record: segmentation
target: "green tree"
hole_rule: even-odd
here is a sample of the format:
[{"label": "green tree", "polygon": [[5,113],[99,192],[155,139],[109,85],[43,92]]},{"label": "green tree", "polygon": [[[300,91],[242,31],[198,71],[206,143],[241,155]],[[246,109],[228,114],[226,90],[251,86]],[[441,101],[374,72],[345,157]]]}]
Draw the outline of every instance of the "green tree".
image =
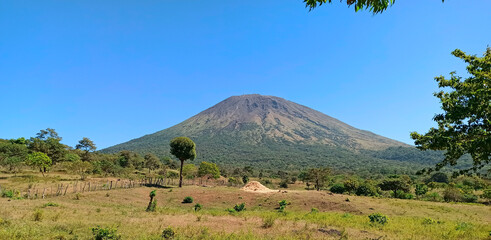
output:
[{"label": "green tree", "polygon": [[[350,6],[354,5],[355,9],[355,11],[358,11],[363,9],[367,9],[371,12],[376,13],[380,13],[384,11],[390,6],[392,6],[395,2],[395,0],[346,0],[346,5]],[[309,9],[312,10],[312,9],[325,3],[330,3],[333,1],[331,0],[304,0],[304,2]],[[444,2],[444,0],[441,1]]]},{"label": "green tree", "polygon": [[9,172],[13,172],[16,173],[22,165],[22,164],[26,159],[28,154],[28,150],[25,144],[16,140],[11,139],[10,141],[5,141],[7,140],[0,141],[0,165],[4,166],[8,168]]},{"label": "green tree", "polygon": [[190,139],[186,137],[177,137],[173,139],[172,139],[170,143],[170,153],[180,160],[181,162],[179,187],[182,187],[182,171],[185,159],[186,160],[194,160],[196,157],[196,146],[194,142]]},{"label": "green tree", "polygon": [[40,152],[44,153],[55,163],[63,161],[65,156],[68,151],[68,146],[61,143],[62,138],[58,134],[54,129],[48,128],[45,130],[41,130],[37,133],[35,138],[31,138],[27,141],[27,145],[30,150],[36,152]]},{"label": "green tree", "polygon": [[84,137],[83,139],[79,141],[79,143],[74,147],[77,149],[84,151],[84,153],[82,159],[84,161],[90,161],[90,152],[92,152],[96,150],[97,149],[95,143],[91,140],[88,138]]},{"label": "green tree", "polygon": [[69,168],[73,173],[78,174],[81,178],[81,180],[85,180],[88,174],[92,171],[93,167],[91,163],[89,162],[78,160],[71,163],[70,162]]},{"label": "green tree", "polygon": [[151,169],[152,170],[154,170],[160,168],[161,164],[161,163],[158,157],[153,154],[149,153],[144,156],[145,162],[145,167],[148,168],[150,174]]},{"label": "green tree", "polygon": [[34,152],[30,154],[29,154],[27,158],[27,165],[38,168],[44,177],[44,173],[50,168],[52,164],[52,160],[44,153],[40,152]]},{"label": "green tree", "polygon": [[395,197],[397,191],[400,190],[406,193],[410,191],[411,183],[411,179],[407,176],[401,176],[403,177],[391,178],[385,179],[379,186],[382,190],[387,191],[393,191]]},{"label": "green tree", "polygon": [[206,162],[202,161],[200,165],[198,171],[198,176],[201,177],[208,175],[214,177],[212,178],[216,179],[220,177],[220,171],[217,165],[213,163]]},{"label": "green tree", "polygon": [[197,167],[193,164],[185,164],[182,169],[182,175],[188,179],[192,179],[195,178],[198,173],[198,171]]},{"label": "green tree", "polygon": [[331,172],[331,169],[327,168],[313,168],[308,170],[307,175],[309,180],[314,183],[314,186],[317,191],[324,187],[329,180],[329,176]]},{"label": "green tree", "polygon": [[[463,60],[468,64],[467,69],[469,76],[464,80],[460,77],[455,75],[455,72],[450,73],[450,79],[440,76],[435,78],[440,88],[452,89],[448,92],[440,91],[433,94],[440,100],[444,113],[438,114],[433,118],[438,123],[438,128],[431,128],[426,134],[411,133],[411,138],[415,140],[415,145],[421,150],[446,150],[444,160],[436,164],[434,170],[439,170],[443,167],[449,165],[453,166],[457,164],[458,159],[465,154],[470,154],[473,160],[473,168],[462,170],[458,173],[462,174],[470,172],[471,170],[475,172],[491,162],[490,154],[491,152],[491,121],[490,117],[491,111],[491,48],[488,47],[483,57],[468,55],[458,49],[452,52],[453,55]],[[429,172],[433,171],[433,168],[423,170]]]}]

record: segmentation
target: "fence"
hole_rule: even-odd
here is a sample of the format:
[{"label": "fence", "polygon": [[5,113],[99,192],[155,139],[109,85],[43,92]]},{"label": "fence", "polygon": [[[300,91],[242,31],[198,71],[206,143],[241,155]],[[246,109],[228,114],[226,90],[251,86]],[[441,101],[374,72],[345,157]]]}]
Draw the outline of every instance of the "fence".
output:
[{"label": "fence", "polygon": [[[107,191],[115,189],[126,189],[140,187],[148,187],[169,188],[173,186],[177,186],[180,179],[156,177],[156,178],[149,177],[144,179],[136,180],[123,179],[111,180],[80,181],[64,183],[57,183],[56,185],[46,186],[29,185],[28,189],[20,190],[8,190],[14,192],[13,195],[28,199],[36,199],[40,198],[44,199],[50,197],[64,196],[68,193],[79,193],[99,191]],[[217,180],[205,178],[195,178],[193,179],[183,179],[183,185],[218,186],[223,186],[227,185],[226,180]],[[7,191],[0,186],[0,194],[2,190]]]}]

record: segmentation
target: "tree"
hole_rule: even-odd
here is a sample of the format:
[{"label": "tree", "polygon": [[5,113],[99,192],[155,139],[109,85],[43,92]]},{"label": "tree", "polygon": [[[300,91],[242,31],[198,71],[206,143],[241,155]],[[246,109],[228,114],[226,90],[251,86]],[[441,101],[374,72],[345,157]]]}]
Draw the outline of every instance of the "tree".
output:
[{"label": "tree", "polygon": [[11,139],[10,141],[0,141],[0,165],[7,167],[10,172],[16,173],[22,165],[22,164],[26,159],[28,154],[28,150],[25,144],[20,141],[15,140]]},{"label": "tree", "polygon": [[92,152],[96,150],[96,146],[93,142],[93,141],[88,138],[84,137],[83,139],[79,141],[80,142],[76,145],[76,149],[79,149],[85,151],[84,155],[83,156],[83,161],[89,161],[90,159],[90,152]]},{"label": "tree", "polygon": [[[381,13],[386,10],[389,6],[392,6],[395,2],[395,0],[346,0],[347,5],[349,6],[354,5],[355,7],[355,11],[358,11],[364,9],[369,9],[370,12],[377,13]],[[330,3],[333,1],[331,0],[304,0],[304,2],[309,9],[311,10],[325,3]],[[444,0],[441,1],[444,2]]]},{"label": "tree", "polygon": [[44,174],[47,170],[52,165],[52,161],[45,153],[39,152],[34,152],[30,154],[29,153],[27,160],[27,165],[35,167],[40,169],[40,171],[44,177]]},{"label": "tree", "polygon": [[328,182],[330,173],[331,173],[331,169],[327,168],[315,168],[309,169],[309,171],[307,173],[307,179],[314,183],[314,186],[317,191],[318,191],[325,186],[325,183]]},{"label": "tree", "polygon": [[65,156],[67,152],[68,147],[60,142],[62,139],[54,129],[48,128],[45,130],[41,130],[37,133],[35,138],[31,138],[27,141],[27,145],[30,151],[39,152],[45,153],[54,163],[63,161]]},{"label": "tree", "polygon": [[91,163],[89,162],[79,160],[72,162],[69,167],[71,171],[81,176],[81,180],[85,180],[87,175],[91,171],[93,167]]},{"label": "tree", "polygon": [[190,139],[186,137],[177,137],[173,139],[172,139],[170,143],[170,153],[180,160],[181,162],[179,187],[182,187],[182,172],[184,161],[189,159],[190,160],[194,160],[196,157],[196,146],[194,142]]},{"label": "tree", "polygon": [[407,176],[401,176],[403,177],[391,178],[385,179],[379,186],[382,190],[387,191],[393,191],[395,197],[397,191],[400,190],[406,193],[410,191],[411,183],[411,179]]},{"label": "tree", "polygon": [[[467,69],[470,76],[462,81],[462,77],[455,76],[455,72],[450,73],[450,79],[440,76],[435,78],[440,88],[452,89],[450,92],[440,91],[433,94],[440,99],[441,105],[441,109],[445,112],[437,115],[432,119],[438,123],[438,128],[431,128],[426,134],[411,133],[411,137],[419,150],[445,150],[444,160],[436,164],[434,170],[438,171],[445,166],[449,165],[453,166],[457,164],[458,159],[465,154],[470,154],[473,160],[473,167],[469,169],[465,169],[458,172],[461,174],[469,173],[471,170],[475,172],[491,162],[490,156],[491,150],[491,103],[491,48],[488,47],[483,57],[478,57],[465,54],[462,50],[457,49],[452,52],[453,55],[463,60],[468,64]],[[433,172],[432,167],[421,172]]]},{"label": "tree", "polygon": [[145,167],[148,168],[150,174],[151,169],[152,170],[154,170],[160,168],[161,164],[161,163],[158,157],[153,154],[149,153],[144,156],[145,162]]},{"label": "tree", "polygon": [[194,179],[196,176],[198,172],[198,171],[197,167],[193,164],[185,164],[182,169],[182,175],[188,179]]},{"label": "tree", "polygon": [[446,174],[441,172],[438,172],[434,174],[426,181],[429,182],[446,183],[448,184],[449,183],[449,179],[447,175]]},{"label": "tree", "polygon": [[208,175],[214,177],[212,178],[216,179],[220,177],[220,171],[217,165],[213,163],[206,162],[202,161],[200,165],[198,171],[198,176],[201,177]]}]

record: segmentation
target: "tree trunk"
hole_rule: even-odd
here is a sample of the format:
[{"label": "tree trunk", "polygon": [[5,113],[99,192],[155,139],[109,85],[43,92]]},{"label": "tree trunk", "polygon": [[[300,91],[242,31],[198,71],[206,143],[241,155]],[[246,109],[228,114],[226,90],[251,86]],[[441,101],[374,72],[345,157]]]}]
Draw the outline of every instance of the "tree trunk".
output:
[{"label": "tree trunk", "polygon": [[181,189],[182,185],[182,173],[184,160],[181,160],[180,172],[179,177],[180,175],[179,186]]}]

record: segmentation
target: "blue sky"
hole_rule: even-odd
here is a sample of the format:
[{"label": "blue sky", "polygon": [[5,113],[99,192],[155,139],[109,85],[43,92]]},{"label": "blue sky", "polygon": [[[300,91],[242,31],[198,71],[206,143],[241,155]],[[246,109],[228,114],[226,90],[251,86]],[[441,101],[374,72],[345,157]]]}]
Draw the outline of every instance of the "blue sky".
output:
[{"label": "blue sky", "polygon": [[336,1],[309,12],[301,0],[241,1],[190,0],[101,1],[91,0],[51,1],[3,0],[0,6],[0,138],[31,137],[41,129],[54,128],[63,138],[64,143],[73,146],[83,137],[90,137],[100,149],[170,127],[190,117],[230,96],[253,93],[278,96],[313,108],[356,127],[411,144],[410,131],[424,132],[435,125],[431,118],[440,111],[438,99],[431,94],[437,90],[433,77],[455,71],[465,76],[465,64],[449,53],[457,47],[468,53],[481,55],[491,42],[491,0],[457,1],[423,0],[399,1],[384,14],[374,15],[368,12],[357,12]]}]

